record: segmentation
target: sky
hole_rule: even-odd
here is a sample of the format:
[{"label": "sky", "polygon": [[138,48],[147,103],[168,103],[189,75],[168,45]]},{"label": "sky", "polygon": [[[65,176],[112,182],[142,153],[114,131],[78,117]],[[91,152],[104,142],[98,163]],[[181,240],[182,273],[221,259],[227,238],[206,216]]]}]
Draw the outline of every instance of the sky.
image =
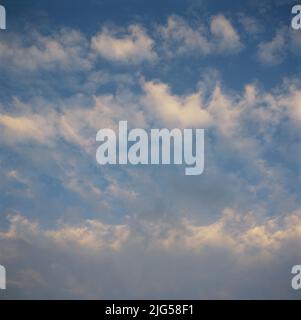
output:
[{"label": "sky", "polygon": [[[0,299],[300,299],[301,293],[291,288],[291,266],[301,263],[301,199],[300,195],[301,127],[301,31],[291,29],[291,8],[298,2],[286,0],[237,1],[177,0],[144,1],[138,0],[59,0],[1,0],[7,11],[7,29],[0,32],[0,262],[7,269],[7,290],[0,290]],[[205,167],[203,175],[186,177],[183,166],[124,165],[100,166],[94,156],[99,144],[95,141],[97,130],[104,128],[117,129],[119,120],[127,120],[130,128],[205,128]]]}]

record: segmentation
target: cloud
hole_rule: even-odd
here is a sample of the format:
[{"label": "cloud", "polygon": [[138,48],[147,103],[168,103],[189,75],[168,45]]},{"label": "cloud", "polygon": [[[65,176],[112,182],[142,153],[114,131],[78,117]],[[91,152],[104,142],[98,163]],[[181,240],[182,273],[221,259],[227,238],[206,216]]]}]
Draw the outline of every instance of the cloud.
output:
[{"label": "cloud", "polygon": [[225,16],[220,14],[212,17],[210,25],[210,29],[215,38],[216,45],[216,49],[222,53],[225,52],[236,52],[242,49],[242,44],[239,36],[237,32],[234,28],[232,24]]},{"label": "cloud", "polygon": [[143,98],[143,103],[146,104],[150,111],[150,113],[155,111],[155,113],[158,117],[165,125],[177,127],[185,127],[206,126],[211,120],[210,113],[202,106],[201,95],[199,92],[183,97],[179,97],[171,94],[169,88],[166,84],[158,82],[145,82],[142,84],[146,95]]},{"label": "cloud", "polygon": [[283,29],[279,29],[276,34],[272,40],[265,42],[261,42],[258,46],[258,57],[261,62],[268,65],[274,65],[278,64],[282,62],[284,58],[286,46],[286,39],[285,30]]},{"label": "cloud", "polygon": [[43,70],[51,70],[55,69],[68,71],[69,70],[86,70],[92,67],[88,55],[88,44],[85,38],[80,32],[71,29],[61,29],[60,31],[47,35],[43,35],[37,31],[33,31],[29,39],[21,36],[15,34],[11,37],[6,39],[0,43],[0,59],[4,62],[2,66],[9,65],[17,70],[26,70],[30,71]]},{"label": "cloud", "polygon": [[[39,296],[41,298],[112,298],[137,297],[148,298],[154,296],[158,298],[218,298],[281,298],[294,297],[294,292],[289,288],[291,263],[298,258],[298,244],[301,239],[301,216],[299,211],[290,213],[280,218],[265,219],[251,212],[241,214],[232,209],[225,209],[219,219],[209,225],[199,225],[194,222],[184,218],[180,224],[174,225],[140,221],[136,227],[133,221],[120,225],[109,225],[97,220],[87,220],[75,225],[60,225],[55,229],[44,229],[38,223],[30,221],[21,216],[10,216],[10,227],[5,231],[0,232],[1,243],[0,250],[3,261],[9,271],[7,297],[24,298]],[[264,289],[257,293],[265,281]],[[211,288],[213,279],[217,285]],[[239,275],[240,281],[234,281]],[[177,279],[176,285],[173,278]]]},{"label": "cloud", "polygon": [[[120,93],[117,95],[95,95],[89,98],[87,107],[81,104],[77,106],[73,105],[76,96],[72,97],[70,102],[68,98],[49,103],[44,97],[33,98],[29,103],[25,103],[18,98],[13,98],[10,104],[9,113],[4,107],[0,105],[0,129],[2,133],[2,142],[5,144],[28,142],[34,142],[45,145],[54,144],[58,144],[60,139],[64,139],[68,142],[77,145],[87,152],[91,151],[95,142],[94,136],[100,127],[108,127],[117,128],[119,119],[128,119],[130,124],[142,127],[145,126],[145,120],[143,112],[134,100],[134,96],[130,96],[126,93]],[[43,108],[39,107],[43,104]]]},{"label": "cloud", "polygon": [[186,54],[190,52],[193,52],[200,55],[206,55],[210,53],[211,49],[211,45],[206,36],[204,28],[200,26],[194,29],[182,18],[173,14],[172,16],[168,17],[167,24],[164,26],[159,26],[158,29],[159,33],[164,40],[164,45],[166,53],[171,56],[175,54],[175,52],[178,54]]},{"label": "cloud", "polygon": [[158,57],[154,50],[154,42],[139,25],[130,25],[125,33],[119,34],[117,31],[104,27],[99,34],[91,38],[91,45],[96,54],[107,60],[118,62],[134,64],[138,64],[144,61],[152,62]]},{"label": "cloud", "polygon": [[145,122],[149,122],[154,118],[169,127],[212,127],[216,128],[225,136],[237,138],[243,134],[241,129],[248,128],[248,123],[255,121],[261,126],[261,130],[266,130],[269,125],[277,126],[281,124],[285,117],[289,117],[294,127],[299,118],[299,107],[298,98],[300,93],[299,84],[293,81],[285,83],[270,91],[260,91],[254,84],[247,84],[243,92],[227,92],[226,87],[221,84],[218,80],[214,84],[209,86],[206,82],[199,82],[199,86],[195,89],[193,93],[181,95],[173,94],[168,84],[158,81],[148,81],[142,80],[141,85],[144,92],[141,98],[141,104],[145,107],[143,108]]},{"label": "cloud", "polygon": [[158,35],[156,41],[152,39],[144,28],[137,24],[133,24],[124,29],[104,26],[99,33],[89,39],[79,31],[72,29],[62,28],[58,31],[47,34],[34,30],[28,38],[21,37],[17,34],[12,34],[11,38],[3,38],[0,45],[0,58],[4,63],[2,67],[9,65],[16,71],[47,71],[51,70],[72,71],[85,71],[93,69],[95,57],[99,56],[106,60],[134,65],[144,62],[155,62],[158,58],[155,48],[163,47],[163,53],[171,56],[175,54],[188,54],[207,55],[211,53],[236,52],[241,46],[238,34],[230,22],[223,15],[213,16],[210,27],[212,35],[208,33],[203,25],[198,25],[195,29],[182,18],[176,15],[172,15],[168,18],[167,25],[157,27]]},{"label": "cloud", "polygon": [[165,53],[169,56],[182,55],[188,55],[192,54],[196,55],[205,56],[211,54],[215,54],[234,53],[238,51],[243,47],[238,34],[229,20],[222,15],[213,16],[211,19],[210,28],[211,34],[204,25],[199,23],[193,26],[189,25],[187,21],[177,15],[173,15],[168,18],[166,26],[159,26],[158,31],[164,42],[162,45]]},{"label": "cloud", "polygon": [[192,250],[200,253],[210,247],[226,247],[239,254],[257,258],[262,254],[272,253],[281,247],[282,242],[291,240],[298,241],[301,237],[301,211],[296,211],[281,217],[267,218],[251,212],[239,213],[232,209],[228,208],[223,210],[222,215],[213,223],[206,225],[198,225],[195,221],[184,218],[176,224],[166,224],[140,220],[135,222],[130,220],[127,224],[117,225],[110,225],[98,220],[85,220],[76,225],[64,224],[60,223],[57,229],[44,230],[37,222],[33,222],[20,215],[9,215],[10,226],[8,230],[0,233],[1,239],[21,239],[32,244],[36,242],[48,246],[50,241],[66,249],[86,250],[99,251],[106,249],[113,250],[124,250],[135,242],[144,244],[146,239],[149,246],[165,250],[174,249]]},{"label": "cloud", "polygon": [[[300,55],[298,32],[289,31],[282,47],[276,34],[286,35],[282,28],[269,38],[259,30],[262,17],[241,15],[214,15],[199,9],[181,11],[187,18],[175,14],[147,19],[143,25],[137,24],[114,27],[112,19],[94,33],[84,34],[73,29],[57,27],[47,32],[45,24],[24,34],[22,25],[19,33],[1,33],[0,52],[1,66],[0,78],[5,85],[0,96],[0,151],[1,155],[0,184],[1,191],[0,263],[7,267],[9,280],[4,298],[179,298],[186,299],[231,298],[250,299],[299,297],[290,287],[291,267],[300,261],[300,118],[300,80],[291,76],[273,88],[267,76],[262,87],[260,65],[253,69],[252,46],[260,37],[264,60],[289,63],[284,58]],[[185,177],[181,166],[97,166],[95,133],[102,128],[117,129],[118,120],[128,120],[131,128],[205,128],[205,170],[201,177]],[[242,76],[233,66],[234,60],[226,55],[236,54],[245,47],[251,50],[251,55],[235,55],[235,65],[246,70]],[[284,69],[280,67],[277,71],[281,77]],[[272,6],[267,6],[268,11],[273,15]],[[223,71],[228,82],[222,82]],[[87,30],[94,30],[93,23]]]},{"label": "cloud", "polygon": [[265,41],[260,42],[258,46],[258,53],[257,51],[258,58],[262,63],[269,66],[273,66],[278,65],[282,63],[289,57],[298,58],[300,57],[301,41],[299,36],[298,31],[292,29],[286,26],[282,26],[277,30],[275,35],[271,40]]},{"label": "cloud", "polygon": [[2,139],[6,140],[6,142],[12,141],[16,142],[33,141],[44,144],[48,144],[54,135],[55,128],[49,122],[50,119],[46,119],[42,116],[37,114],[29,116],[15,116],[3,114],[0,114],[0,129],[2,132]]},{"label": "cloud", "polygon": [[119,250],[129,236],[128,226],[124,225],[110,225],[94,220],[87,220],[79,225],[71,225],[63,224],[58,229],[52,230],[42,230],[37,222],[33,222],[19,215],[9,217],[11,224],[10,229],[6,232],[0,234],[1,237],[5,239],[10,239],[19,238],[30,243],[37,241],[43,241],[40,243],[48,245],[48,242],[52,242],[67,249],[79,247],[79,249],[100,250],[107,248],[113,250]]},{"label": "cloud", "polygon": [[[48,97],[47,92],[36,98],[12,98],[8,105],[0,104],[1,112],[0,123],[2,149],[6,155],[1,175],[5,212],[22,212],[22,216],[12,216],[8,230],[2,228],[0,250],[11,276],[7,297],[26,297],[119,298],[123,297],[192,298],[229,298],[294,297],[294,292],[279,290],[285,286],[289,286],[288,271],[297,258],[297,243],[300,239],[300,215],[298,199],[299,184],[295,174],[298,163],[298,142],[294,143],[298,127],[300,82],[292,79],[271,90],[264,90],[252,83],[246,85],[244,90],[231,91],[218,79],[204,79],[192,89],[183,93],[167,82],[140,80],[141,90],[133,90],[132,81],[125,81],[121,89],[109,94],[75,94],[71,96]],[[146,167],[141,168],[115,167],[97,167],[95,161],[95,133],[101,128],[110,127],[115,129],[119,119],[128,119],[132,127],[206,127],[206,171],[202,177],[195,180],[180,175],[176,168]],[[289,132],[284,144],[278,132]],[[175,278],[180,279],[176,288],[173,284]],[[238,273],[243,280],[236,282]],[[263,281],[269,282],[263,288]]]},{"label": "cloud", "polygon": [[300,124],[301,120],[301,90],[294,83],[290,83],[288,87],[288,94],[281,95],[281,96],[278,102],[279,106],[279,108],[283,108],[294,124],[298,126]]}]

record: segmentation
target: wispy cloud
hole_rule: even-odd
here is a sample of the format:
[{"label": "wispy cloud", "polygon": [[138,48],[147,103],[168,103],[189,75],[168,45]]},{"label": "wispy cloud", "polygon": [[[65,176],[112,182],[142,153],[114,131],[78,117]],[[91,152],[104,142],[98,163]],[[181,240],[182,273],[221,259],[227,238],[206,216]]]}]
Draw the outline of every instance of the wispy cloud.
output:
[{"label": "wispy cloud", "polygon": [[[129,225],[108,225],[96,220],[88,220],[79,225],[62,225],[55,229],[43,229],[37,222],[32,222],[21,216],[11,216],[9,230],[0,233],[0,239],[6,244],[1,249],[5,263],[10,264],[10,274],[14,274],[14,279],[8,279],[8,295],[18,294],[18,289],[24,287],[33,288],[26,291],[33,297],[41,290],[49,296],[61,298],[69,294],[76,298],[100,298],[105,297],[122,298],[126,295],[132,297],[150,297],[154,295],[161,298],[173,296],[177,298],[191,296],[201,298],[205,297],[218,298],[287,297],[288,292],[282,285],[282,279],[278,279],[268,290],[255,294],[260,287],[262,279],[267,275],[266,268],[272,264],[274,268],[280,269],[286,266],[297,253],[297,246],[301,239],[301,228],[300,213],[292,212],[284,218],[271,219],[258,221],[259,217],[250,212],[243,215],[228,208],[215,223],[207,225],[198,225],[186,219],[180,225],[175,226],[153,223],[139,223],[139,230]],[[175,276],[184,286],[179,284],[180,291],[172,292],[168,282],[172,282]],[[212,278],[223,283],[223,290],[210,289]],[[17,243],[23,243],[23,256],[16,256]],[[238,274],[244,281],[233,281]],[[138,289],[135,282],[140,283],[145,284]],[[26,256],[32,256],[31,262],[26,261]],[[175,267],[170,267],[170,261],[176,262]],[[151,286],[149,281],[144,279],[149,279],[157,286]],[[282,257],[280,264],[278,257],[280,253]],[[15,265],[11,264],[10,259],[14,259]],[[43,256],[34,252],[44,252]],[[105,280],[110,273],[110,281]],[[44,267],[43,258],[47,257]],[[30,277],[28,272],[36,275]],[[120,287],[120,276],[123,280]],[[145,273],[152,277],[145,277]],[[187,293],[188,287],[191,293]],[[28,286],[30,280],[32,285]]]},{"label": "wispy cloud", "polygon": [[[1,159],[0,178],[2,214],[0,232],[0,261],[9,271],[7,297],[18,298],[213,298],[287,298],[296,296],[289,286],[289,270],[300,258],[300,154],[301,87],[296,68],[292,68],[291,57],[299,59],[300,35],[282,27],[286,20],[277,15],[279,28],[266,32],[265,18],[255,10],[251,13],[242,5],[232,10],[221,13],[211,9],[191,13],[178,10],[176,6],[155,15],[115,16],[103,13],[96,22],[86,20],[83,30],[77,30],[78,22],[63,19],[52,29],[34,22],[30,33],[23,33],[23,26],[0,34],[1,83],[0,102],[0,147]],[[205,171],[200,178],[183,176],[179,166],[98,166],[95,160],[96,132],[103,127],[117,130],[119,120],[128,120],[129,128],[205,128]],[[265,3],[260,6],[262,13],[272,12],[273,8]]]},{"label": "wispy cloud", "polygon": [[67,70],[77,70],[85,69],[87,70],[92,66],[87,56],[88,44],[85,38],[80,32],[69,29],[61,29],[59,32],[48,35],[44,35],[36,31],[33,32],[30,39],[24,37],[19,35],[15,35],[11,38],[6,39],[0,43],[0,56],[2,61],[11,68],[33,71],[38,70],[60,69]]},{"label": "wispy cloud", "polygon": [[242,47],[242,42],[241,44],[240,38],[237,32],[234,28],[232,24],[225,16],[220,14],[221,15],[214,16],[211,21],[210,28],[212,34],[216,37],[215,42],[216,40],[216,47],[218,51],[224,53],[231,52],[235,52],[239,51]]},{"label": "wispy cloud", "polygon": [[118,32],[118,30],[103,28],[100,33],[95,36],[91,39],[91,43],[92,47],[98,55],[107,60],[126,63],[136,64],[145,61],[153,61],[158,57],[154,50],[154,42],[147,34],[143,28],[138,25],[132,25],[124,32]]},{"label": "wispy cloud", "polygon": [[190,26],[189,22],[178,16],[173,15],[168,18],[166,25],[160,26],[158,28],[159,33],[164,40],[163,47],[169,56],[178,55],[188,55],[192,54],[196,55],[205,56],[211,54],[221,54],[234,53],[243,48],[238,32],[234,28],[231,22],[224,15],[220,14],[212,17],[209,26],[204,24],[196,23]]}]

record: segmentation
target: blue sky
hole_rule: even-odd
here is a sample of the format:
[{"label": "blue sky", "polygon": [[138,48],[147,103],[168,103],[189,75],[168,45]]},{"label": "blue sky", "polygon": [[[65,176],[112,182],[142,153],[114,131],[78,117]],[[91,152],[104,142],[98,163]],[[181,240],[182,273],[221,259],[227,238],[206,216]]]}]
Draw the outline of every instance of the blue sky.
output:
[{"label": "blue sky", "polygon": [[[290,287],[290,267],[300,263],[301,218],[300,197],[300,132],[301,110],[300,64],[301,32],[290,29],[292,1],[175,1],[39,1],[1,0],[7,11],[7,30],[0,32],[0,149],[1,169],[0,263],[8,269],[8,290],[0,293],[2,298],[214,298],[223,299],[300,298]],[[102,128],[116,128],[119,120],[128,120],[131,128],[205,128],[205,171],[201,176],[191,177],[184,175],[184,169],[177,166],[98,166],[95,159],[97,131]]]}]

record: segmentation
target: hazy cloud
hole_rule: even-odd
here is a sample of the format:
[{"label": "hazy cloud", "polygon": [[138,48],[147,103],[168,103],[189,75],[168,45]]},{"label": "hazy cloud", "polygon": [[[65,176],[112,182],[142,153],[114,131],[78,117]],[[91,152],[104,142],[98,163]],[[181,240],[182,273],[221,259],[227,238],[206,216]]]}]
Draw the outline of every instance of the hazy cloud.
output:
[{"label": "hazy cloud", "polygon": [[154,50],[154,42],[147,34],[143,28],[138,25],[132,25],[128,27],[127,31],[120,34],[117,31],[104,27],[99,34],[98,34],[91,39],[91,44],[96,53],[106,59],[111,61],[135,64],[145,61],[153,61],[158,57]]}]

